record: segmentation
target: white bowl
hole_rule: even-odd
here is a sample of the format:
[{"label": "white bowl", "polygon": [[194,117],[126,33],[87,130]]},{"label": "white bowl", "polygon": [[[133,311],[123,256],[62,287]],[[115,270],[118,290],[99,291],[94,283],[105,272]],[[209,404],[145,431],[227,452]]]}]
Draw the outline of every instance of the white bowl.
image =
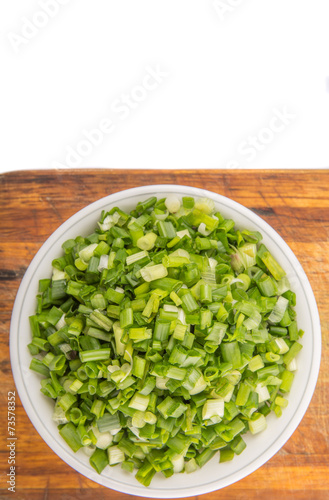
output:
[{"label": "white bowl", "polygon": [[[211,492],[227,486],[241,479],[256,470],[272,457],[287,441],[300,423],[313,395],[319,371],[321,350],[321,337],[320,322],[316,302],[309,282],[298,260],[283,239],[263,220],[247,208],[223,196],[204,190],[192,187],[171,185],[155,185],[130,189],[116,193],[96,201],[78,212],[59,227],[45,242],[32,261],[21,283],[14,306],[10,332],[10,351],[12,368],[17,389],[23,405],[33,425],[51,449],[71,467],[96,482],[114,490],[143,497],[162,498],[173,498],[193,496]],[[201,469],[190,474],[176,474],[168,479],[157,473],[149,487],[144,487],[135,479],[134,475],[124,471],[119,466],[106,468],[99,476],[90,465],[88,457],[80,450],[75,454],[59,435],[58,430],[52,419],[53,402],[40,392],[40,377],[29,369],[31,358],[27,346],[31,338],[28,317],[34,313],[39,279],[51,276],[51,261],[61,254],[61,244],[67,239],[81,235],[87,235],[93,232],[102,210],[107,210],[114,206],[118,206],[125,210],[131,210],[138,201],[153,196],[164,197],[172,192],[180,196],[208,197],[214,200],[217,209],[227,218],[233,218],[237,227],[260,231],[263,236],[263,241],[285,270],[297,297],[296,309],[299,328],[304,330],[305,334],[302,339],[303,349],[298,355],[298,364],[301,368],[297,371],[291,392],[288,396],[289,404],[284,410],[281,419],[271,414],[268,418],[268,428],[263,432],[254,436],[244,435],[247,447],[241,455],[237,456],[230,462],[218,464],[218,454]]]}]

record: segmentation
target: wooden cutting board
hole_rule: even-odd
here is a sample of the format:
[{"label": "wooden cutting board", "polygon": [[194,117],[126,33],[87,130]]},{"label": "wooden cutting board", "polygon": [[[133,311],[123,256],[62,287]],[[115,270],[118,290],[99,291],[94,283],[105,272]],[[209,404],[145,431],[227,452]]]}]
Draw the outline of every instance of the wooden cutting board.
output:
[{"label": "wooden cutting board", "polygon": [[49,500],[94,499],[129,500],[130,496],[107,489],[87,479],[73,470],[52,452],[34,429],[17,397],[16,422],[16,494],[7,490],[8,456],[7,439],[7,396],[9,391],[16,391],[11,371],[8,349],[10,317],[16,293],[23,275],[34,255],[47,238],[63,221],[88,204],[109,194],[132,187],[154,184],[180,184],[204,188],[226,196],[253,210],[270,224],[286,241],[298,258],[307,274],[313,288],[321,316],[323,345],[321,370],[316,390],[309,408],[297,430],[282,449],[262,467],[241,481],[220,491],[202,495],[204,500],[219,498],[230,500],[276,499],[285,500],[316,500],[329,499],[329,279],[329,171],[254,171],[178,170],[162,171],[93,169],[89,170],[65,170],[25,171],[3,174],[0,178],[0,365],[1,372],[0,393],[0,498],[12,497],[16,499]]}]

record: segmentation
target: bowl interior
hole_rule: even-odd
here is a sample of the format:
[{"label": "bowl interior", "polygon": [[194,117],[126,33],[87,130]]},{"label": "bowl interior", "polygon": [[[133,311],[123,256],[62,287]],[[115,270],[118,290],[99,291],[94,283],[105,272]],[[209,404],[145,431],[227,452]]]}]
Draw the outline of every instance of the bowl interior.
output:
[{"label": "bowl interior", "polygon": [[[279,450],[295,430],[302,418],[309,404],[315,387],[319,369],[321,345],[320,323],[314,296],[304,271],[291,250],[278,234],[264,221],[248,209],[229,199],[211,192],[191,187],[164,185],[130,189],[99,200],[83,209],[68,220],[54,232],[41,248],[31,263],[23,279],[17,295],[12,317],[10,337],[11,360],[16,386],[25,409],[34,426],[53,451],[72,467],[89,478],[105,486],[122,492],[146,497],[161,498],[177,498],[207,493],[231,484],[251,473],[264,463]],[[153,195],[163,197],[173,192],[179,196],[209,197],[215,201],[217,209],[226,217],[234,220],[238,228],[257,230],[262,233],[264,242],[285,270],[288,278],[297,296],[297,312],[298,326],[305,331],[302,343],[304,347],[298,356],[299,369],[296,373],[292,390],[288,397],[289,403],[280,419],[273,415],[268,416],[268,428],[263,432],[255,436],[245,435],[247,448],[231,462],[218,464],[218,454],[201,469],[191,474],[177,474],[168,479],[159,474],[154,477],[150,487],[146,488],[138,483],[133,474],[126,473],[119,467],[106,468],[100,476],[89,466],[89,459],[81,449],[76,454],[69,448],[59,435],[56,424],[52,420],[53,402],[40,393],[40,377],[29,369],[31,358],[27,346],[31,339],[28,317],[35,312],[35,297],[37,293],[39,279],[51,276],[51,261],[61,254],[61,245],[65,240],[80,235],[86,235],[94,231],[102,209],[107,210],[114,206],[118,206],[124,210],[130,210],[141,200]]]}]

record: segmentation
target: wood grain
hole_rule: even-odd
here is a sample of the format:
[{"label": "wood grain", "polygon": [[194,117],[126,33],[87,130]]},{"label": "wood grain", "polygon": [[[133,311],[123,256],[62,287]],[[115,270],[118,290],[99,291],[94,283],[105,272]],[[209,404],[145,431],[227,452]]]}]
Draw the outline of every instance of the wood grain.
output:
[{"label": "wood grain", "polygon": [[21,404],[17,400],[17,473],[16,494],[8,492],[6,483],[8,470],[6,441],[7,433],[7,392],[15,389],[10,364],[8,347],[10,318],[15,296],[22,277],[35,253],[47,238],[63,221],[88,204],[106,195],[132,187],[154,184],[179,184],[205,188],[226,196],[250,208],[273,226],[292,248],[307,274],[315,294],[321,318],[323,345],[321,370],[316,390],[311,403],[299,427],[283,448],[262,467],[244,479],[222,490],[201,496],[206,500],[214,500],[221,497],[227,500],[256,500],[264,497],[268,500],[316,500],[329,499],[329,421],[328,417],[329,389],[329,261],[328,243],[329,239],[329,171],[215,171],[188,171],[92,170],[25,171],[3,174],[0,178],[0,367],[1,374],[0,395],[0,499],[14,495],[15,499],[50,500],[93,499],[129,500],[130,496],[107,489],[83,477],[68,466],[50,450],[32,426]]}]

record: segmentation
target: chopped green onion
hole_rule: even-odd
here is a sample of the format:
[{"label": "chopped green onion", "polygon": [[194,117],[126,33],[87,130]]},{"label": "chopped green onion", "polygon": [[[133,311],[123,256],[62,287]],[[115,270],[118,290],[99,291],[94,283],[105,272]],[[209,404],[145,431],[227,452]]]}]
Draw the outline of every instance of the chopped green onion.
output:
[{"label": "chopped green onion", "polygon": [[202,411],[202,419],[205,420],[210,419],[215,416],[223,417],[224,415],[224,402],[218,399],[208,399],[204,405]]},{"label": "chopped green onion", "polygon": [[272,310],[272,311],[268,319],[269,322],[275,324],[280,322],[288,306],[288,300],[281,296],[278,299],[276,304]]},{"label": "chopped green onion", "polygon": [[107,451],[108,451],[108,457],[109,465],[111,466],[122,462],[125,460],[125,456],[123,452],[120,450],[118,446],[110,446]]},{"label": "chopped green onion", "polygon": [[257,434],[257,433],[261,432],[267,428],[267,424],[265,416],[260,413],[254,413],[252,417],[248,422],[250,432],[253,434]]},{"label": "chopped green onion", "polygon": [[261,244],[257,254],[269,270],[273,277],[277,280],[279,280],[283,278],[286,274],[284,270],[282,268],[270,253],[265,246],[266,245]]},{"label": "chopped green onion", "polygon": [[150,396],[148,395],[143,395],[139,393],[135,393],[133,397],[132,397],[128,406],[137,410],[142,411],[146,411],[147,408],[150,400]]},{"label": "chopped green onion", "polygon": [[292,384],[294,377],[294,373],[291,372],[287,370],[283,370],[285,371],[280,375],[282,382],[280,386],[280,390],[285,393],[288,392],[290,392]]},{"label": "chopped green onion", "polygon": [[109,463],[108,457],[106,451],[96,448],[96,449],[90,458],[90,463],[95,470],[100,474]]},{"label": "chopped green onion", "polygon": [[65,424],[59,431],[60,434],[66,442],[74,452],[78,451],[82,446],[81,440],[78,432],[76,427],[75,427],[73,423],[69,423]]},{"label": "chopped green onion", "polygon": [[142,236],[138,239],[136,244],[139,249],[143,250],[148,251],[152,250],[154,246],[157,239],[157,235],[152,232],[150,232],[143,236]]},{"label": "chopped green onion", "polygon": [[140,270],[142,278],[147,282],[158,280],[167,276],[168,274],[167,268],[162,264],[156,264],[158,265],[149,266],[145,267]]},{"label": "chopped green onion", "polygon": [[233,459],[235,454],[234,450],[230,448],[224,448],[220,450],[220,463],[224,463]]},{"label": "chopped green onion", "polygon": [[120,314],[120,327],[123,329],[132,325],[134,321],[133,310],[132,308],[126,308],[128,309],[123,309]]},{"label": "chopped green onion", "polygon": [[106,348],[102,349],[98,349],[86,351],[80,351],[79,355],[80,357],[81,362],[85,363],[86,362],[91,361],[95,361],[108,360],[110,357],[111,350]]},{"label": "chopped green onion", "polygon": [[219,451],[221,464],[244,451],[246,443],[242,437],[248,430],[255,435],[266,428],[266,416],[272,412],[279,417],[289,403],[285,395],[291,390],[303,333],[298,327],[295,310],[296,297],[282,268],[261,240],[262,234],[246,229],[236,229],[234,221],[223,216],[216,208],[214,200],[170,195],[161,199],[153,197],[140,201],[129,213],[117,207],[102,212],[98,225],[91,234],[68,239],[63,245],[63,254],[51,262],[50,278],[40,280],[35,314],[29,317],[31,333],[28,348],[33,357],[30,369],[42,376],[41,393],[54,400],[54,419],[64,440],[75,451],[83,447],[93,468],[101,475],[106,467],[121,464],[122,469],[131,473],[136,469],[135,478],[147,487],[156,473],[161,473],[167,478],[184,471],[190,473],[205,465]]},{"label": "chopped green onion", "polygon": [[283,357],[283,362],[287,365],[289,365],[298,353],[302,348],[302,346],[300,343],[296,342],[294,342],[291,346],[288,352],[285,353]]},{"label": "chopped green onion", "polygon": [[254,372],[264,367],[264,363],[260,355],[256,355],[249,361],[248,366],[251,371]]}]

